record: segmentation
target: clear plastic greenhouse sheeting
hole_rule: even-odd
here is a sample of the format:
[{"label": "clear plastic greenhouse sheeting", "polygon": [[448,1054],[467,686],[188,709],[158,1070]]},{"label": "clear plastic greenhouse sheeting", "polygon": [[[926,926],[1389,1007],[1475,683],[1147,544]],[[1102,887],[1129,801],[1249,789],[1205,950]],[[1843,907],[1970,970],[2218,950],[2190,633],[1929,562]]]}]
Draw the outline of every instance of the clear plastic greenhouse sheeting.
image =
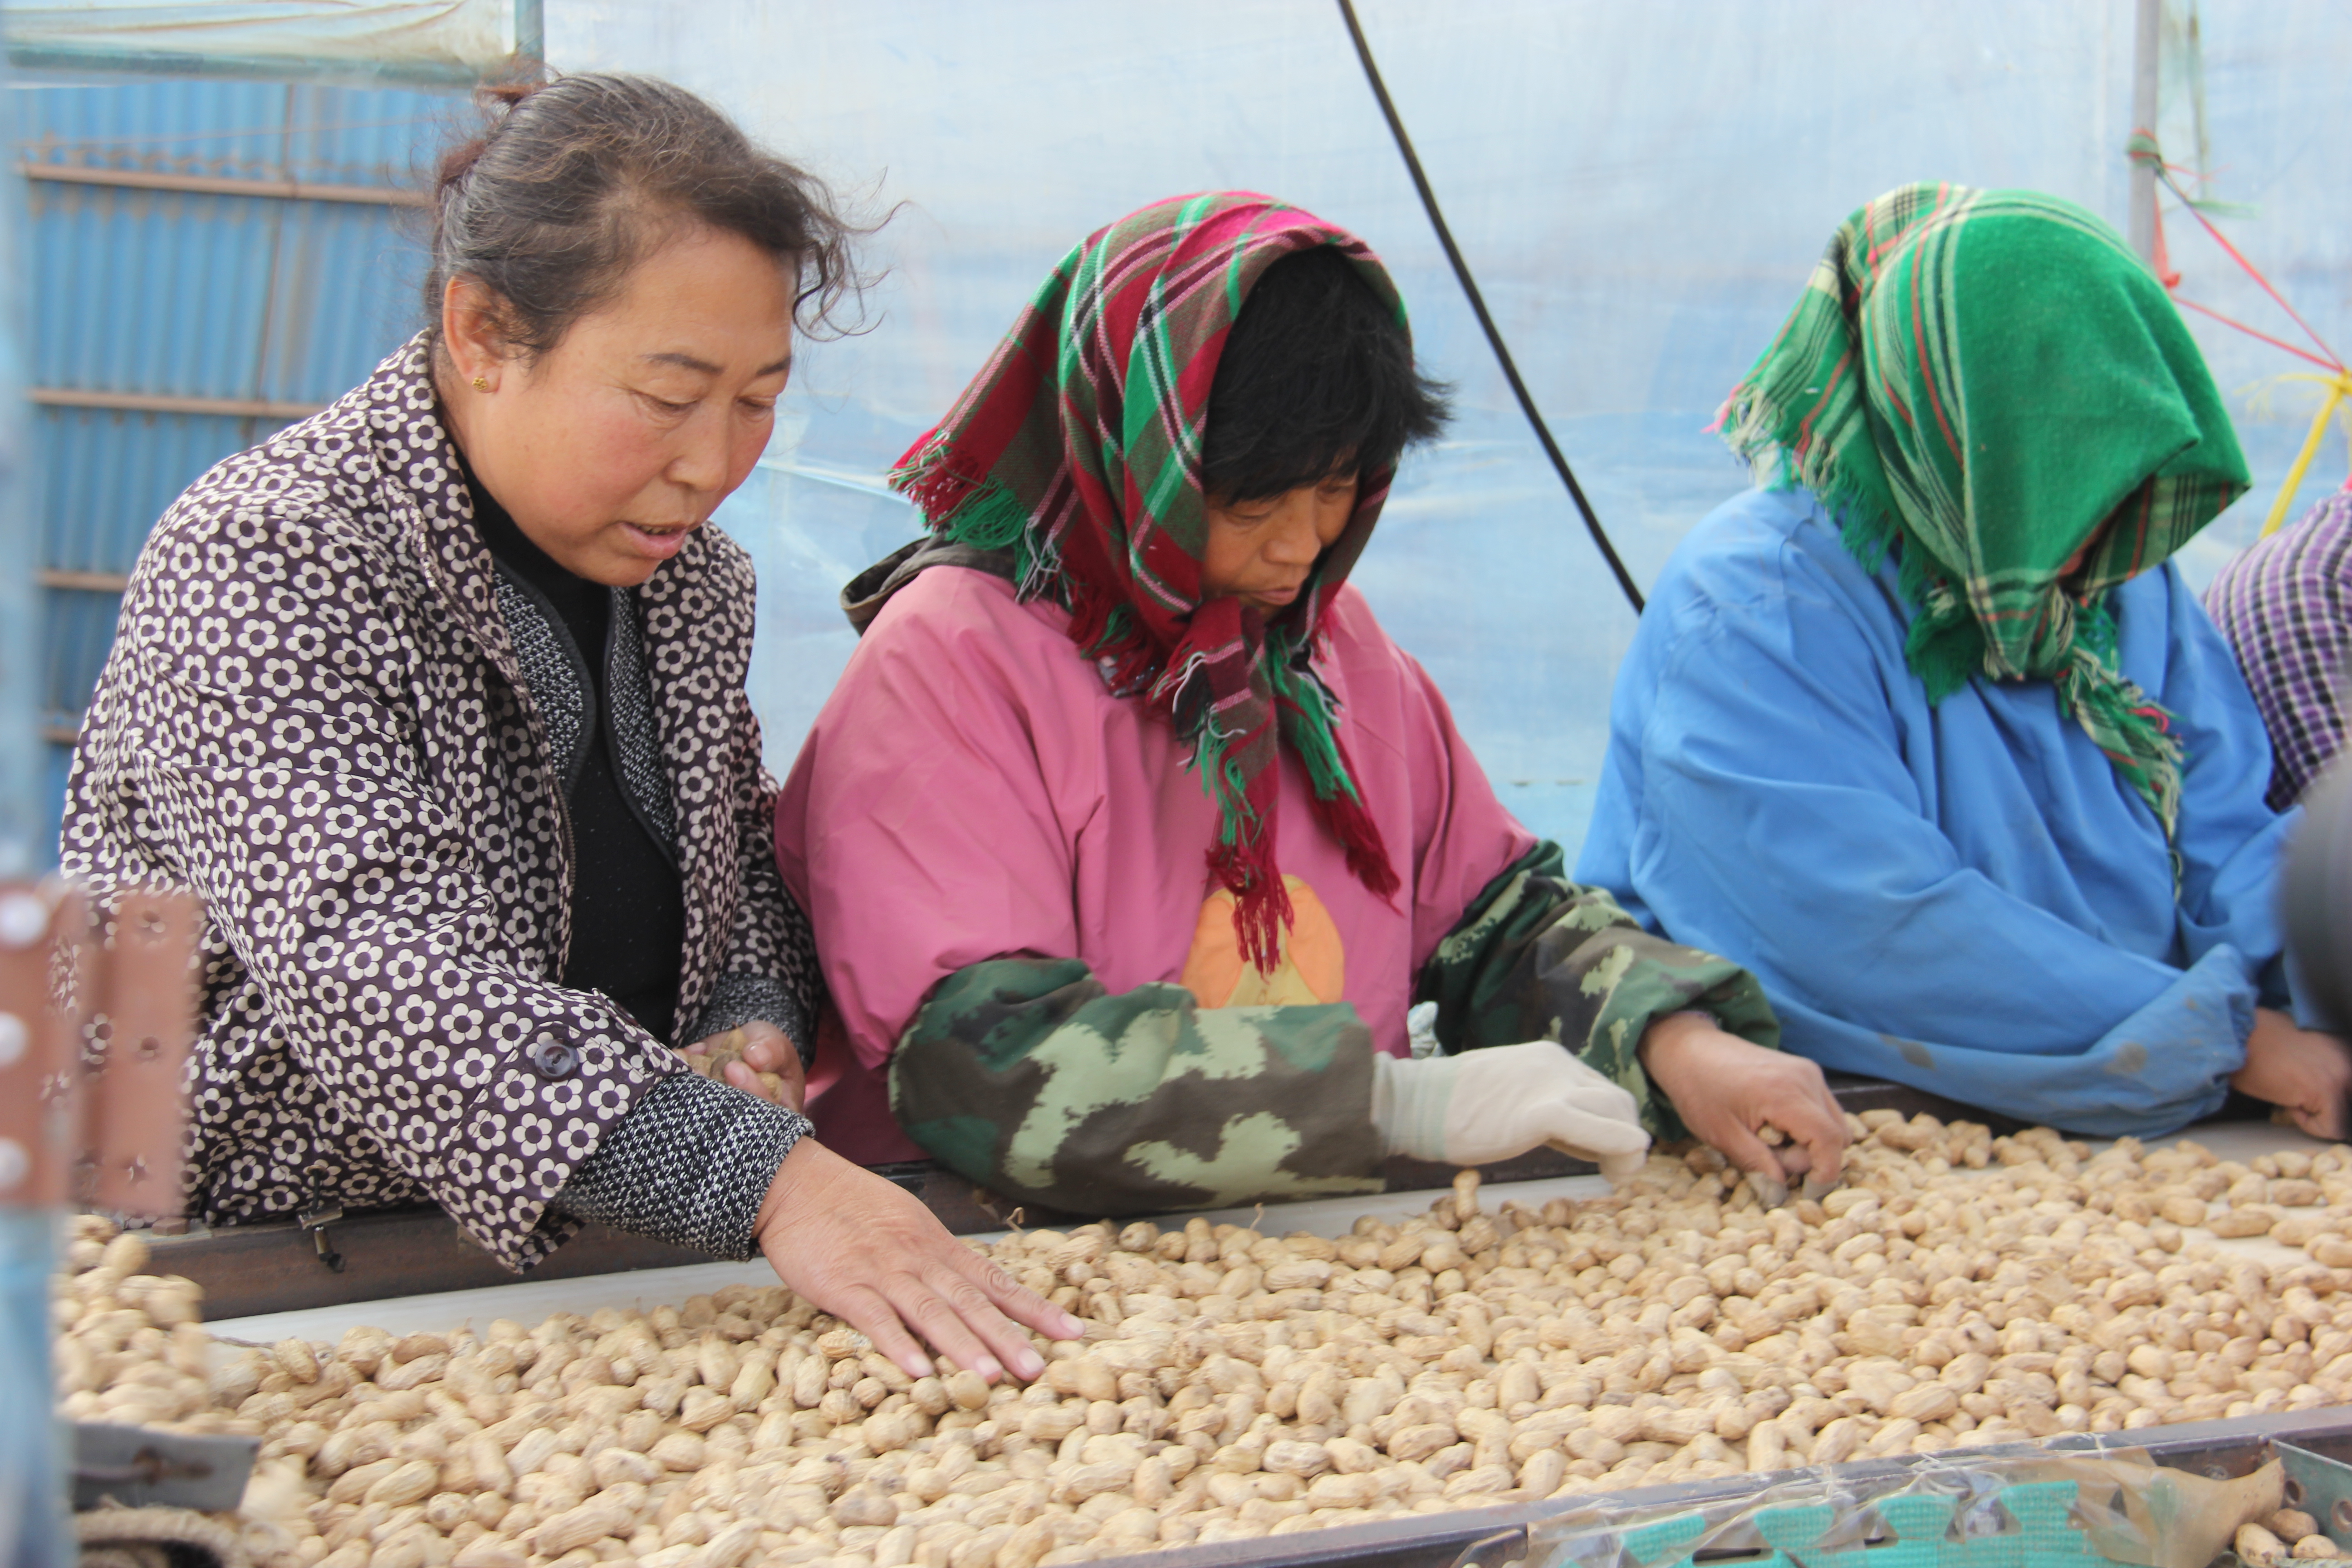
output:
[{"label": "clear plastic greenhouse sheeting", "polygon": [[[887,0],[841,7],[701,0],[548,0],[547,47],[557,68],[654,71],[706,92],[774,146],[894,215],[873,241],[875,331],[805,352],[786,420],[760,473],[720,515],[761,566],[761,646],[753,686],[773,764],[786,766],[854,643],[834,604],[841,582],[914,531],[879,476],[968,380],[1047,270],[1084,234],[1153,198],[1214,186],[1272,192],[1360,232],[1395,268],[1428,366],[1456,387],[1459,418],[1443,447],[1412,458],[1357,579],[1397,638],[1431,668],[1505,798],[1537,831],[1580,842],[1603,746],[1610,685],[1634,622],[1523,423],[1433,237],[1329,0],[995,0],[985,5]],[[1539,403],[1635,576],[1651,582],[1683,533],[1748,479],[1706,427],[1729,385],[1769,340],[1835,226],[1867,197],[1914,178],[2051,190],[2126,225],[2135,21],[2131,0],[2052,6],[2042,0],[1691,0],[1664,7],[1585,0],[1362,0],[1362,20],[1440,196]],[[2341,80],[2352,56],[2352,9],[2329,0],[2234,0],[2168,14],[2163,137],[2171,161],[2213,170],[2205,195],[2253,207],[2230,229],[2324,335],[2352,347],[2352,134]],[[2250,450],[2257,489],[2189,552],[2185,569],[2200,584],[2258,526],[2315,405],[2306,384],[2255,384],[2299,365],[2276,351],[2192,316]],[[2165,223],[2185,295],[2274,331],[2293,330],[2181,212]],[[2345,478],[2341,441],[2312,469],[2300,507]]]},{"label": "clear plastic greenhouse sheeting", "polygon": [[375,66],[445,67],[470,74],[495,70],[518,47],[516,0],[0,0],[0,17],[13,52],[37,52],[46,62],[72,58],[98,66],[113,57],[130,62],[163,57]]}]

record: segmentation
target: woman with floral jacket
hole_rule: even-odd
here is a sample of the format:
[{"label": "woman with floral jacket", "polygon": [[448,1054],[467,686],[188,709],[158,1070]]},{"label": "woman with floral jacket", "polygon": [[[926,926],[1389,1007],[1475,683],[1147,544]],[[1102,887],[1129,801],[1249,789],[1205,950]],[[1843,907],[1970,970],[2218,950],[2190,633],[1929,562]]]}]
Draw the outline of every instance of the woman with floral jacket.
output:
[{"label": "woman with floral jacket", "polygon": [[[859,1326],[912,1373],[929,1369],[908,1328],[983,1375],[1042,1370],[1014,1320],[1058,1334],[1075,1325],[952,1240],[910,1196],[818,1146],[798,1110],[800,1058],[820,987],[805,919],[780,883],[770,833],[774,793],[744,689],[755,589],[744,551],[706,521],[764,449],[789,370],[795,323],[820,321],[848,280],[847,232],[816,184],[682,89],[643,79],[585,75],[507,94],[503,118],[442,163],[427,307],[436,322],[339,403],[205,474],[164,515],[141,555],[74,763],[63,834],[64,868],[97,891],[152,881],[192,886],[210,911],[187,1197],[207,1223],[433,1200],[509,1268],[529,1268],[589,1219],[740,1258],[763,1250],[787,1285]],[[740,1067],[724,1083],[695,1076],[671,1047],[741,1027],[751,1065],[787,1076],[780,1105]]]}]

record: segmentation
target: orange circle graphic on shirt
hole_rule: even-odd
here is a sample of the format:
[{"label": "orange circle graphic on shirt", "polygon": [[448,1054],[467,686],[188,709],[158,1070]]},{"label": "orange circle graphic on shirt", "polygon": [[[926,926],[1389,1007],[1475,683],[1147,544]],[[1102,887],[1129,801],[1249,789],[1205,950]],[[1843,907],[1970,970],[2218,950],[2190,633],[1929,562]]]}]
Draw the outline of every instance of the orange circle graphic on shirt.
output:
[{"label": "orange circle graphic on shirt", "polygon": [[1271,974],[1262,973],[1242,957],[1234,921],[1235,900],[1230,890],[1219,889],[1203,903],[1181,980],[1203,1007],[1326,1004],[1342,1001],[1344,987],[1344,949],[1334,921],[1318,895],[1305,880],[1286,874],[1284,880],[1293,909],[1293,922],[1281,938],[1278,964]]}]

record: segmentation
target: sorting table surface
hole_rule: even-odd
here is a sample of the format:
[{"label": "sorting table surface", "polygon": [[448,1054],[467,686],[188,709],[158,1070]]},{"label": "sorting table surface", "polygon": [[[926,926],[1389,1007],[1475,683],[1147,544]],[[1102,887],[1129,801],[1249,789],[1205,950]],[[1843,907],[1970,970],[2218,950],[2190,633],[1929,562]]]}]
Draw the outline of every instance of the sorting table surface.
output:
[{"label": "sorting table surface", "polygon": [[[731,1285],[772,1286],[777,1278],[763,1258],[542,1281],[520,1277],[513,1284],[226,1320],[206,1324],[218,1338],[233,1342],[268,1343],[289,1338],[333,1342],[351,1328],[367,1324],[395,1335],[418,1331],[444,1331],[469,1323],[478,1329],[501,1317],[530,1325],[560,1311],[586,1315],[605,1308],[647,1310]],[[1245,1225],[1276,1236],[1300,1230],[1336,1239],[1367,1214],[1391,1222],[1425,1210],[1436,1194],[1407,1191],[1204,1212],[1210,1222]],[[2226,1160],[2249,1161],[2259,1155],[2294,1148],[2315,1152],[2330,1145],[2287,1127],[2262,1121],[2232,1121],[2194,1126],[2182,1133]],[[1480,1203],[1492,1209],[1512,1200],[1537,1209],[1553,1198],[1586,1199],[1606,1194],[1609,1184],[1597,1174],[1484,1186]],[[2268,1263],[2303,1262],[2304,1253],[2264,1237],[2218,1238],[2200,1227],[2186,1234],[2224,1251]],[[992,1242],[1002,1232],[961,1238],[971,1242]],[[1162,1223],[1181,1224],[1188,1215],[1159,1216]]]}]

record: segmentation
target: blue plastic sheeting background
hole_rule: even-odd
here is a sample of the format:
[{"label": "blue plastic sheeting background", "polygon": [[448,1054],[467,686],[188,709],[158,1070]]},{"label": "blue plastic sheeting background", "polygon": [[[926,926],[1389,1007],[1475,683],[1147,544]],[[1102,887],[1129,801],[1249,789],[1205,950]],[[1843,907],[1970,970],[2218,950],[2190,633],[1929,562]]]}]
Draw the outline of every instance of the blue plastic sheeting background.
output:
[{"label": "blue plastic sheeting background", "polygon": [[[550,0],[547,41],[556,66],[656,71],[708,93],[773,145],[897,214],[876,239],[877,331],[809,350],[769,462],[721,515],[761,564],[761,645],[752,688],[781,770],[853,646],[832,599],[843,578],[911,533],[908,514],[871,482],[946,407],[1055,260],[1087,232],[1157,196],[1220,185],[1276,193],[1366,236],[1398,274],[1427,366],[1458,387],[1459,420],[1445,444],[1412,460],[1357,578],[1395,637],[1432,668],[1506,800],[1538,831],[1580,841],[1604,742],[1608,689],[1634,622],[1527,430],[1449,273],[1328,0],[1222,0],[1107,6],[1091,0],[1007,0],[980,7],[898,0],[828,7],[655,0]],[[1917,177],[2047,189],[2126,222],[2134,16],[2128,0],[2052,6],[2042,0],[1705,0],[1671,5],[1364,0],[1365,26],[1441,199],[1539,402],[1626,561],[1646,584],[1686,530],[1747,479],[1706,427],[1729,385],[1770,338],[1838,221],[1874,193]],[[2352,345],[2352,137],[2341,83],[2352,53],[2352,8],[2316,0],[2239,0],[2200,8],[2202,115],[2219,196],[2260,207],[2231,231],[2324,333]],[[2291,388],[2266,419],[2231,395],[2261,483],[2190,554],[2200,583],[2256,528],[2315,406],[2309,388]],[[2180,213],[2166,226],[2189,295],[2272,329],[2286,324]],[[2196,157],[2185,12],[2169,16],[2165,136],[2175,163]],[[2225,390],[2297,366],[2276,352],[2192,319]],[[2341,439],[2314,469],[2304,504],[2345,477]]]}]

